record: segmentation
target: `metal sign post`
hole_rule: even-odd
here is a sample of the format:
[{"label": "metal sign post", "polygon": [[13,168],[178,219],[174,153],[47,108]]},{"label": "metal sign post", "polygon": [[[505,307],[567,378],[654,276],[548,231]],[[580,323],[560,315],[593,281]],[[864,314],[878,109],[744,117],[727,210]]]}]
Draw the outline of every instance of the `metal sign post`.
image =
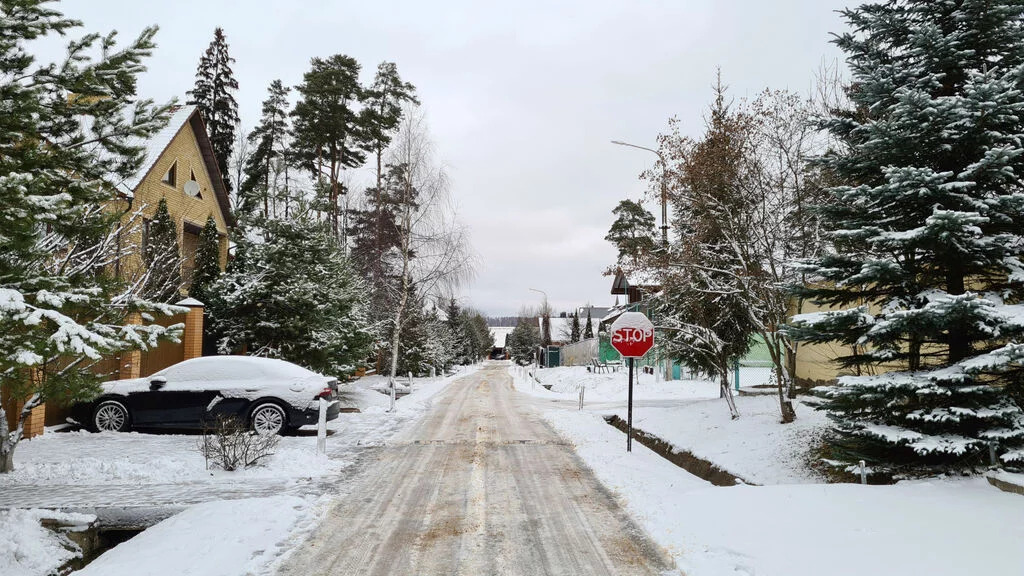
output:
[{"label": "metal sign post", "polygon": [[633,389],[635,362],[635,358],[641,358],[652,348],[654,341],[654,326],[644,314],[639,312],[626,312],[616,319],[610,329],[612,345],[623,357],[628,359],[627,437],[627,452],[631,452]]}]

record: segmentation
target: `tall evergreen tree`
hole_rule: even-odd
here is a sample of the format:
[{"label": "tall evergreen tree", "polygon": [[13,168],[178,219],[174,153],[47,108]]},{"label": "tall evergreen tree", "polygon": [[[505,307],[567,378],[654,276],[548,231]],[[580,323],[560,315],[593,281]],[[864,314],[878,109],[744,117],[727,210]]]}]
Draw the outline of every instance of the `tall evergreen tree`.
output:
[{"label": "tall evergreen tree", "polygon": [[[284,86],[280,80],[273,80],[268,89],[268,97],[262,102],[262,114],[260,122],[247,137],[248,142],[255,145],[253,153],[247,157],[244,169],[245,178],[239,187],[239,211],[244,217],[254,215],[261,203],[263,219],[270,217],[270,199],[277,192],[271,189],[273,184],[271,179],[276,161],[286,160],[288,143],[289,124],[288,97],[290,88]],[[290,200],[285,198],[286,204]]]},{"label": "tall evergreen tree", "polygon": [[826,121],[826,129],[849,146],[849,153],[827,155],[821,161],[844,185],[831,189],[836,201],[823,209],[834,249],[807,264],[814,283],[801,292],[829,311],[796,317],[792,334],[804,342],[839,342],[850,350],[837,361],[847,375],[823,392],[825,406],[835,423],[831,444],[838,460],[867,460],[875,469],[962,467],[985,463],[992,444],[1004,464],[1024,466],[1024,415],[1010,393],[1024,382],[1021,299],[1024,289],[1024,187],[1024,4],[1012,0],[958,1],[895,0],[863,6],[843,13],[853,30],[836,38],[854,74],[849,96],[856,109]]},{"label": "tall evergreen tree", "polygon": [[176,225],[169,213],[166,199],[161,198],[154,216],[148,226],[148,232],[144,241],[144,259],[148,272],[146,297],[156,302],[171,303],[179,299],[183,283],[181,273],[181,259]]},{"label": "tall evergreen tree", "polygon": [[396,64],[391,62],[382,62],[378,67],[372,85],[364,91],[362,102],[361,122],[365,130],[365,136],[376,160],[376,189],[381,191],[384,172],[382,159],[383,154],[399,125],[402,117],[402,107],[404,103],[420,104],[415,95],[415,88],[411,83],[403,81],[399,76]]},{"label": "tall evergreen tree", "polygon": [[344,231],[341,227],[339,197],[345,193],[341,180],[342,171],[347,168],[355,168],[364,165],[367,146],[363,120],[356,109],[364,93],[358,79],[360,66],[355,59],[344,55],[335,55],[326,59],[312,58],[310,70],[304,74],[303,81],[297,88],[300,98],[292,113],[294,120],[294,138],[293,147],[296,159],[302,167],[311,172],[315,180],[335,236]]},{"label": "tall evergreen tree", "polygon": [[235,60],[228,54],[228,46],[222,28],[217,27],[214,32],[214,39],[201,57],[197,69],[194,89],[187,93],[189,97],[188,104],[196,105],[202,115],[214,152],[222,178],[229,191],[233,188],[229,176],[228,166],[235,140],[235,131],[239,122],[237,102],[232,94],[239,88],[231,67]]},{"label": "tall evergreen tree", "polygon": [[594,332],[591,314],[591,310],[589,305],[587,309],[587,314],[585,326],[583,332],[583,339],[589,339],[594,338]]},{"label": "tall evergreen tree", "polygon": [[205,303],[209,297],[213,285],[221,274],[220,259],[220,247],[219,234],[216,223],[213,217],[209,216],[200,235],[195,257],[195,261],[191,286],[189,290],[189,296]]},{"label": "tall evergreen tree", "polygon": [[324,225],[302,215],[288,219],[269,219],[251,234],[239,238],[238,256],[216,283],[207,303],[214,330],[221,335],[221,351],[228,352],[245,347],[249,354],[284,359],[327,374],[348,375],[366,358],[372,339],[364,313],[364,290],[362,284],[352,271],[337,243]]},{"label": "tall evergreen tree", "polygon": [[517,364],[525,365],[533,361],[537,350],[541,343],[541,335],[536,323],[535,319],[528,317],[521,317],[513,331],[508,335],[506,345],[510,356]]},{"label": "tall evergreen tree", "polygon": [[570,332],[570,342],[574,343],[581,341],[581,328],[578,310],[573,314],[571,323]]},{"label": "tall evergreen tree", "polygon": [[638,268],[646,256],[652,253],[655,247],[655,239],[656,233],[654,216],[639,203],[627,199],[620,202],[613,212],[616,218],[604,239],[615,245],[618,250],[618,264]]},{"label": "tall evergreen tree", "polygon": [[108,208],[117,204],[116,184],[138,172],[144,159],[144,151],[133,143],[148,139],[167,123],[170,108],[135,98],[136,78],[154,47],[155,28],[148,28],[126,46],[116,46],[114,35],[86,34],[70,43],[62,62],[38,62],[32,52],[42,43],[73,32],[81,23],[66,18],[43,0],[0,1],[0,175],[0,392],[11,398],[25,400],[19,413],[7,413],[8,403],[0,403],[0,474],[13,470],[14,454],[32,409],[49,400],[81,399],[95,393],[101,375],[92,371],[101,356],[154,345],[168,331],[162,327],[125,322],[130,313],[142,310],[176,312],[171,306],[152,307],[138,300],[137,286],[128,286],[113,275],[125,253],[117,232],[121,214]]}]

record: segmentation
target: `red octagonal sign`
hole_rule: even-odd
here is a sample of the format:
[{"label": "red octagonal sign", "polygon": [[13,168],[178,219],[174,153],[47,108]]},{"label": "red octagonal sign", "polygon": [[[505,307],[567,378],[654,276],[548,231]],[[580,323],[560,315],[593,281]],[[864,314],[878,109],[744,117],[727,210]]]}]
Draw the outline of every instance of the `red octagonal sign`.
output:
[{"label": "red octagonal sign", "polygon": [[652,348],[654,341],[654,326],[644,313],[637,312],[626,312],[616,319],[610,329],[612,346],[625,358],[641,358]]}]

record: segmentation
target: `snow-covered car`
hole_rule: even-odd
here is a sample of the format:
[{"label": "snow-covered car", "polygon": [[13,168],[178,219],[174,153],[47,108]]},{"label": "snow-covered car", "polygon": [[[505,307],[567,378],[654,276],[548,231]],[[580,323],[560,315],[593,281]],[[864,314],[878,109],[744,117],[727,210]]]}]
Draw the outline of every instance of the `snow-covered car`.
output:
[{"label": "snow-covered car", "polygon": [[327,420],[336,419],[340,411],[337,379],[321,375],[286,361],[244,356],[208,356],[183,361],[147,377],[106,382],[101,385],[102,391],[93,401],[78,403],[72,407],[72,419],[94,431],[126,431],[133,428],[200,428],[220,417],[237,417],[259,433],[277,433],[318,422],[320,398],[328,400]]}]

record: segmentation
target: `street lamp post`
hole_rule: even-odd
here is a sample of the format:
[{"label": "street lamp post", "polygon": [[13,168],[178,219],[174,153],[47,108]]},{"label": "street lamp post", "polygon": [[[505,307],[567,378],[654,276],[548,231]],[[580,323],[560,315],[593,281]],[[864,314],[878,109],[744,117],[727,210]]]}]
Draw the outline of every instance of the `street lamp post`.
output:
[{"label": "street lamp post", "polygon": [[657,155],[662,163],[663,173],[661,179],[661,220],[662,246],[667,252],[668,244],[667,206],[667,191],[664,173],[667,165],[663,156],[660,152],[654,149],[620,141],[612,140],[612,144],[635,148],[651,152]]}]

